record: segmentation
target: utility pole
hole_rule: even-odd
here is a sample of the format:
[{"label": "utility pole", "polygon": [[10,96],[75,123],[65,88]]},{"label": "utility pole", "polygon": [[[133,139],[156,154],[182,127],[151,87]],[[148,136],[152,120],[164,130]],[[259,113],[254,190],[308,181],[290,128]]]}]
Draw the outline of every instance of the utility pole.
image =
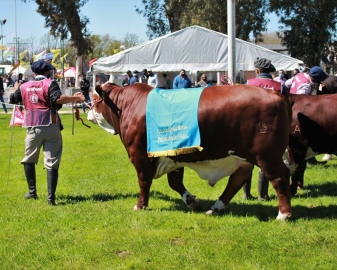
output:
[{"label": "utility pole", "polygon": [[1,29],[1,35],[0,37],[2,45],[1,47],[2,63],[2,65],[4,61],[3,54],[4,48],[3,43],[3,39],[5,36],[3,34],[3,26],[6,22],[6,19],[2,19],[1,21],[0,19]]}]

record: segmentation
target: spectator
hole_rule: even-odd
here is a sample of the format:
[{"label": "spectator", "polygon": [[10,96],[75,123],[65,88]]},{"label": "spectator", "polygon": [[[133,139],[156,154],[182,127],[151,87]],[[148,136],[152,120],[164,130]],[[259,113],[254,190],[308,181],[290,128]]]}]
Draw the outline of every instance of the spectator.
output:
[{"label": "spectator", "polygon": [[142,71],[142,75],[140,79],[139,77],[139,82],[147,84],[148,82],[148,73],[147,69],[143,69]]},{"label": "spectator", "polygon": [[293,76],[295,76],[300,73],[299,69],[295,68],[293,71]]},{"label": "spectator", "polygon": [[278,77],[275,77],[274,80],[281,83],[283,86],[286,80],[286,76],[284,70],[280,69],[282,70],[279,70],[278,75]]},{"label": "spectator", "polygon": [[186,72],[183,68],[180,72],[180,74],[175,77],[173,83],[173,87],[174,89],[185,88],[191,88],[192,84],[190,80],[186,74]]},{"label": "spectator", "polygon": [[200,80],[197,84],[196,86],[199,87],[203,87],[212,86],[212,83],[211,82],[207,80],[207,75],[204,73],[203,73],[200,78]]},{"label": "spectator", "polygon": [[158,78],[158,88],[167,89],[168,89],[166,84],[166,80],[167,74],[163,73],[165,74],[160,75],[162,76],[158,75],[157,74]]},{"label": "spectator", "polygon": [[122,86],[126,86],[130,84],[130,80],[132,76],[132,74],[130,70],[127,71],[127,76],[122,82]]},{"label": "spectator", "polygon": [[[82,73],[81,77],[80,88],[81,92],[84,96],[85,98],[85,102],[89,104],[91,104],[91,100],[89,94],[90,87],[90,83]],[[84,113],[86,112],[86,106],[83,102],[82,104],[82,108]]]},{"label": "spectator", "polygon": [[21,162],[24,166],[24,170],[29,189],[29,193],[24,196],[27,199],[37,199],[35,165],[39,160],[40,149],[43,147],[44,153],[44,165],[47,170],[47,183],[48,191],[47,202],[51,205],[55,205],[55,195],[58,179],[58,171],[62,153],[62,139],[61,130],[63,129],[61,121],[57,111],[61,108],[63,104],[80,101],[83,102],[86,98],[79,92],[75,93],[74,96],[67,96],[62,94],[57,82],[50,79],[51,72],[54,68],[52,65],[42,60],[32,63],[31,67],[32,71],[37,75],[34,81],[30,81],[23,84],[16,91],[10,95],[10,103],[15,104],[22,101],[24,103],[26,110],[22,126],[27,128],[25,143],[25,156]]},{"label": "spectator", "polygon": [[148,85],[152,86],[153,88],[157,88],[159,84],[158,75],[153,73],[151,69],[150,69],[147,71],[148,75]]},{"label": "spectator", "polygon": [[165,81],[166,90],[167,89],[172,89],[171,82],[171,81],[168,77],[167,79],[167,74],[165,73],[164,72],[163,77]]},{"label": "spectator", "polygon": [[134,70],[133,73],[133,75],[130,79],[129,84],[131,85],[139,82],[139,78],[138,76],[139,72],[136,70]]},{"label": "spectator", "polygon": [[0,75],[0,101],[2,104],[4,110],[7,115],[7,110],[6,105],[5,105],[3,96],[5,91],[4,90],[3,83],[3,79]]}]

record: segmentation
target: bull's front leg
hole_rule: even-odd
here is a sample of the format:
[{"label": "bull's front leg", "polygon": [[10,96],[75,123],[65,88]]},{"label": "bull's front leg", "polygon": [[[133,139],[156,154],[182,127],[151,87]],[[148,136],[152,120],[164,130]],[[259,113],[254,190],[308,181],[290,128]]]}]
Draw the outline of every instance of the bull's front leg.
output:
[{"label": "bull's front leg", "polygon": [[134,210],[139,210],[146,209],[148,206],[150,194],[150,190],[152,183],[155,171],[155,160],[151,159],[146,158],[148,157],[143,157],[138,158],[134,158],[130,160],[134,165],[136,169],[137,173],[139,186],[140,188],[140,192],[137,204],[134,206]]},{"label": "bull's front leg", "polygon": [[228,183],[224,191],[217,201],[216,202],[211,208],[212,209],[208,211],[205,213],[209,215],[216,214],[223,214],[225,210],[225,208],[234,196],[242,187],[245,183],[251,179],[251,175],[254,165],[250,163],[246,162],[240,166],[240,168],[235,171],[229,178]]},{"label": "bull's front leg", "polygon": [[146,209],[148,205],[150,193],[150,189],[152,184],[152,179],[143,180],[142,178],[138,177],[138,181],[140,189],[140,193],[137,204],[134,206],[134,210],[139,210]]},{"label": "bull's front leg", "polygon": [[201,211],[201,206],[199,200],[195,199],[197,198],[191,194],[190,193],[185,187],[183,183],[184,169],[184,167],[178,169],[167,174],[168,182],[170,187],[174,190],[180,194],[183,200],[186,204],[189,207],[190,211],[199,212]]}]

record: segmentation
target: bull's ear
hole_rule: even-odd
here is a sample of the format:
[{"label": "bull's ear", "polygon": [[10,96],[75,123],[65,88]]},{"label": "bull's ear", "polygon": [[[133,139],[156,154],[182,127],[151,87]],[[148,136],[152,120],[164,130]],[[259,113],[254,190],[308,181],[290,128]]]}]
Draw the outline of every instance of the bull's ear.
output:
[{"label": "bull's ear", "polygon": [[96,85],[95,88],[95,90],[102,99],[103,97],[103,90],[101,85]]}]

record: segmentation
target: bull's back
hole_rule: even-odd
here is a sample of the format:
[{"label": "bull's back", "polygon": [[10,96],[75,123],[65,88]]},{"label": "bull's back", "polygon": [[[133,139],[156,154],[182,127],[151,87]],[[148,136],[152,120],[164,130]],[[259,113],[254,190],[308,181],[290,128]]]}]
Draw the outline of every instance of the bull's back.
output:
[{"label": "bull's back", "polygon": [[232,151],[239,156],[253,156],[257,153],[269,151],[271,147],[277,147],[284,150],[288,142],[288,137],[290,124],[288,103],[282,96],[274,91],[247,85],[238,85],[236,86],[217,86],[205,88],[201,96],[199,106],[199,125],[202,143],[201,143],[204,148],[204,155],[214,155],[216,152],[216,157],[220,158]]},{"label": "bull's back", "polygon": [[289,99],[292,106],[293,114],[293,122],[292,126],[298,125],[298,114],[301,113],[307,116],[312,120],[322,125],[328,124],[336,119],[336,115],[333,111],[337,103],[337,94],[328,94],[326,95],[290,95]]}]

